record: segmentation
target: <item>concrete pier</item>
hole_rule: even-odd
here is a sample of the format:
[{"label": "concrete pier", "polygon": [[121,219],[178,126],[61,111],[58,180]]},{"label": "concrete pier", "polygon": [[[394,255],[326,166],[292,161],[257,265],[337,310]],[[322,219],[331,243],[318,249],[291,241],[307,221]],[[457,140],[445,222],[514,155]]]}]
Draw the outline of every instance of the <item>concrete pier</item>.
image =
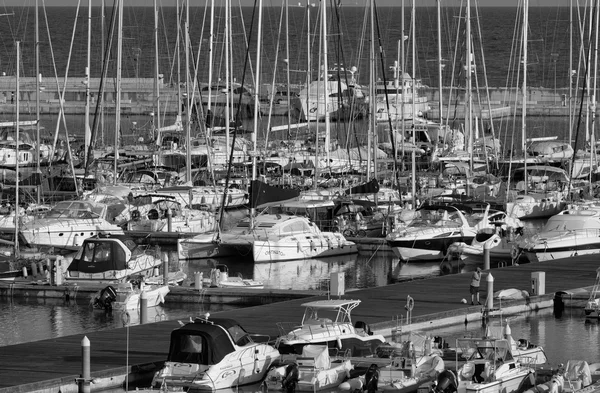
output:
[{"label": "concrete pier", "polygon": [[[499,313],[505,316],[554,307],[557,295],[565,307],[572,300],[574,306],[581,306],[596,278],[596,270],[600,264],[596,254],[540,263],[532,263],[494,269],[494,289],[499,290],[512,288],[529,291],[530,297],[518,300],[502,300],[497,310],[486,310],[479,306],[464,305],[460,299],[467,296],[470,273],[456,274],[355,291],[346,294],[345,298],[362,300],[362,304],[353,311],[353,320],[367,322],[376,333],[381,333],[389,340],[399,329],[403,332],[466,323],[481,323],[482,318]],[[87,335],[94,349],[91,354],[92,377],[97,387],[106,389],[122,386],[126,378],[130,385],[144,376],[151,378],[153,371],[160,367],[168,352],[170,332],[179,326],[178,321],[163,321],[111,330],[97,331],[5,347],[0,352],[0,393],[29,392],[70,392],[77,387],[75,381],[81,369],[79,352],[82,338]],[[268,305],[218,312],[214,316],[236,319],[247,331],[270,335],[273,340],[278,336],[277,322],[300,322],[304,310],[301,305],[306,302],[326,298],[322,294],[306,293],[307,297],[274,303]],[[545,272],[545,295],[532,295],[532,272]],[[408,295],[414,299],[410,324],[405,323],[405,306]],[[176,301],[169,293],[167,301]],[[126,361],[133,367],[125,368]],[[247,296],[257,292],[246,291]]]}]

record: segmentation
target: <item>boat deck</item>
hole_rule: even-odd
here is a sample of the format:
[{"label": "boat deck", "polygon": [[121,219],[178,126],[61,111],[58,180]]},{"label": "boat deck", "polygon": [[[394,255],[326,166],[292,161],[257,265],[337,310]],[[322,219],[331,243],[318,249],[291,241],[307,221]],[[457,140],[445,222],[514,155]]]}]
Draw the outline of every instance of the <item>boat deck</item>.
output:
[{"label": "boat deck", "polygon": [[[16,387],[25,383],[38,383],[40,387],[50,380],[62,379],[72,385],[73,381],[81,372],[81,341],[86,335],[91,343],[91,369],[92,373],[123,367],[163,361],[168,351],[170,332],[179,326],[178,321],[164,321],[117,329],[98,331],[3,347],[0,353],[0,392],[24,391]],[[470,272],[348,292],[344,297],[350,299],[360,299],[363,303],[353,311],[353,319],[363,321],[374,327],[393,320],[397,315],[404,315],[407,296],[414,298],[413,319],[434,320],[439,316],[473,314],[481,312],[481,306],[471,306],[460,302],[462,298],[469,299]],[[600,259],[593,255],[553,261],[494,269],[491,272],[494,278],[494,290],[514,288],[531,291],[531,277],[533,272],[545,272],[546,295],[577,288],[590,287],[595,283],[596,270],[600,265]],[[240,322],[248,331],[277,336],[276,322],[300,322],[304,310],[300,304],[320,298],[316,297],[288,301],[261,306],[218,312],[219,317],[230,317]],[[481,289],[484,301],[486,290],[486,276],[483,277]],[[534,296],[530,303],[537,302]]]}]

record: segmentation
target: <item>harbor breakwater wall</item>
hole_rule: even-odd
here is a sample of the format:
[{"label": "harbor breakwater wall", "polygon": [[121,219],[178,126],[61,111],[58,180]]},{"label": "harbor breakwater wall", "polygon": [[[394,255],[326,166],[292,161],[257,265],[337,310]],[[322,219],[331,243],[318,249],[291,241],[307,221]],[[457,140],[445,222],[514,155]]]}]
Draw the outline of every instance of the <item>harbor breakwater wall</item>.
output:
[{"label": "harbor breakwater wall", "polygon": [[[85,114],[86,83],[84,78],[76,77],[66,81],[62,78],[40,78],[40,114],[55,114],[60,112],[59,91],[64,91],[63,111],[67,114]],[[582,96],[573,90],[569,99],[569,88],[555,88],[533,87],[527,89],[527,116],[569,116],[569,101],[572,108],[577,107],[582,99],[587,101],[587,96]],[[473,115],[482,118],[490,117],[485,113],[491,106],[494,116],[503,116],[514,113],[518,115],[522,112],[522,95],[519,88],[494,87],[487,89],[472,89]],[[121,112],[136,115],[147,115],[156,110],[155,81],[149,78],[124,78],[121,83]],[[185,86],[169,85],[159,82],[158,87],[160,98],[161,114],[173,115],[177,114],[180,103],[179,97],[185,93]],[[0,76],[0,110],[6,117],[16,112],[16,90],[17,82],[15,76]],[[442,89],[443,113],[459,118],[464,118],[465,90],[447,87]],[[36,113],[36,81],[34,77],[21,77],[19,83],[20,113],[30,115]],[[438,88],[423,87],[419,89],[418,95],[427,97],[431,108],[428,114],[429,119],[439,119],[438,103],[440,94]],[[115,78],[108,78],[103,82],[105,113],[115,112],[116,84]],[[100,83],[100,78],[90,78],[90,99],[93,112],[97,102]],[[260,88],[262,114],[267,114],[269,96],[273,90],[269,85]],[[502,108],[506,110],[497,111]]]}]

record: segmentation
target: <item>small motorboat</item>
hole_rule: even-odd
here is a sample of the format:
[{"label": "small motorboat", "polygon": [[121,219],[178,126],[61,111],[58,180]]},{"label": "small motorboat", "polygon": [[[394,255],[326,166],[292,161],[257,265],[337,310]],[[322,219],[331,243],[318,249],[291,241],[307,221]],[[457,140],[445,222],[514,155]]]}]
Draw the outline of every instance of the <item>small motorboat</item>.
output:
[{"label": "small motorboat", "polygon": [[228,288],[264,289],[264,283],[261,281],[244,278],[240,275],[236,276],[230,276],[227,265],[223,264],[218,264],[216,267],[211,269],[210,278],[204,280],[205,284],[211,287]]},{"label": "small motorboat", "polygon": [[275,345],[282,354],[301,354],[304,346],[309,345],[326,345],[330,348],[334,348],[343,353],[347,353],[351,356],[369,356],[374,354],[379,346],[386,341],[381,334],[374,335],[366,323],[358,320],[353,326],[350,312],[360,304],[361,300],[331,299],[304,303],[305,310],[303,318],[299,328],[297,323],[277,323],[280,335]]},{"label": "small motorboat", "polygon": [[96,237],[85,239],[81,248],[73,257],[67,269],[67,273],[65,277],[66,282],[89,283],[103,283],[112,284],[120,282],[127,282],[132,276],[139,275],[151,276],[155,267],[159,267],[162,263],[161,257],[148,252],[148,246],[138,245],[128,237]]},{"label": "small motorboat", "polygon": [[269,368],[279,359],[280,355],[277,349],[270,345],[266,344],[271,338],[263,335],[249,334],[235,320],[222,318],[208,319],[208,314],[201,318],[197,318],[192,322],[185,324],[171,333],[169,353],[162,369],[155,374],[152,383],[153,388],[167,387],[171,389],[181,389],[185,391],[211,391],[258,383],[263,381]]},{"label": "small motorboat", "polygon": [[600,387],[600,379],[594,380],[592,368],[593,365],[589,365],[586,361],[576,360],[569,360],[564,366],[560,365],[558,369],[554,372],[550,380],[529,389],[523,393],[554,392],[563,392],[567,393],[580,392],[597,392]]},{"label": "small motorboat", "polygon": [[132,281],[125,283],[119,283],[114,286],[110,285],[104,288],[92,296],[91,303],[95,309],[101,309],[106,311],[117,310],[134,310],[140,308],[143,293],[146,300],[147,307],[154,307],[164,303],[165,297],[169,292],[169,285],[147,285],[142,282],[134,287]]},{"label": "small motorboat", "polygon": [[347,380],[339,386],[339,391],[355,391],[358,389],[372,391],[371,389],[379,391],[409,393],[417,391],[420,386],[435,381],[440,373],[445,370],[445,364],[442,358],[437,355],[425,355],[414,358],[398,357],[392,358],[391,363],[380,368],[376,363],[372,363],[363,375]]},{"label": "small motorboat", "polygon": [[325,345],[307,345],[303,347],[301,355],[286,355],[282,356],[282,361],[286,364],[276,367],[272,367],[267,374],[265,381],[268,390],[272,390],[281,389],[288,392],[299,391],[306,391],[313,392],[336,388],[344,381],[349,378],[350,372],[353,368],[352,363],[347,359],[339,359],[331,360],[328,347]]},{"label": "small motorboat", "polygon": [[526,359],[516,360],[509,340],[492,338],[486,339],[461,338],[457,340],[457,348],[466,362],[457,371],[457,393],[511,393],[522,392],[535,386],[535,369],[525,362]]}]

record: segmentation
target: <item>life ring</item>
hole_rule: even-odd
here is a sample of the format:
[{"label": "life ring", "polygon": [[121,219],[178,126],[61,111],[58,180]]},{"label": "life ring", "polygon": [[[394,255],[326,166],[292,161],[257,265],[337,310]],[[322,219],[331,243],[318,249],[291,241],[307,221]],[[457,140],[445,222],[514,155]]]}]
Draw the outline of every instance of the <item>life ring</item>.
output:
[{"label": "life ring", "polygon": [[517,259],[519,255],[519,251],[518,248],[514,247],[511,250],[511,257],[513,261]]},{"label": "life ring", "polygon": [[123,326],[128,326],[130,323],[130,314],[126,311],[121,314],[121,320],[123,324]]},{"label": "life ring", "polygon": [[407,302],[405,308],[410,311],[412,311],[414,307],[414,300],[409,294],[407,297]]}]

